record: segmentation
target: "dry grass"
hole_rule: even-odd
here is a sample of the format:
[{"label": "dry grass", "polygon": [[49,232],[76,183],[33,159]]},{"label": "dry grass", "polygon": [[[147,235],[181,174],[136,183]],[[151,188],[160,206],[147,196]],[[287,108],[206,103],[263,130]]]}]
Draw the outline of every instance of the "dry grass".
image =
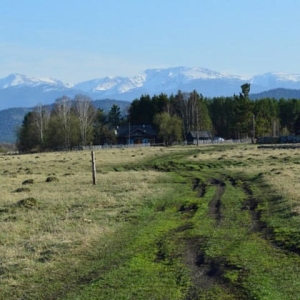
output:
[{"label": "dry grass", "polygon": [[[50,270],[62,260],[70,260],[69,264],[74,264],[72,254],[85,252],[97,240],[108,233],[113,233],[117,227],[122,225],[123,211],[140,204],[154,193],[158,195],[164,191],[154,184],[162,174],[152,171],[134,171],[118,172],[110,171],[110,167],[126,163],[136,162],[145,158],[159,155],[168,150],[158,148],[128,149],[104,150],[96,152],[97,168],[106,172],[97,173],[97,185],[92,185],[91,153],[87,151],[77,152],[49,153],[13,156],[0,156],[0,182],[1,186],[0,207],[0,222],[1,226],[0,239],[0,290],[5,291],[16,288],[21,285],[24,278],[32,276],[37,272],[45,272]],[[18,204],[21,200],[32,198],[37,201],[33,206],[27,207]],[[46,182],[48,176],[57,178],[58,181]],[[33,179],[33,183],[27,185],[21,184],[28,179]]]},{"label": "dry grass", "polygon": [[284,196],[288,200],[295,211],[300,213],[300,150],[298,149],[258,149],[256,145],[239,145],[226,150],[210,147],[212,151],[201,151],[195,158],[194,156],[189,159],[194,160],[198,160],[199,162],[216,161],[222,161],[227,160],[239,162],[244,162],[246,166],[238,166],[230,165],[227,169],[232,169],[249,174],[256,174],[261,173],[262,177],[272,188],[277,193]]}]

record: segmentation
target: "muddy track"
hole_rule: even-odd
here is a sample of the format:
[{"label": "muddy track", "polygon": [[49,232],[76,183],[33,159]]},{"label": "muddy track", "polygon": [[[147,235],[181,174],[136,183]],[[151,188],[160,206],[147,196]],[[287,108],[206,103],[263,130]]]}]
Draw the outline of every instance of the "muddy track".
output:
[{"label": "muddy track", "polygon": [[211,200],[209,204],[209,215],[213,218],[219,222],[221,219],[221,198],[225,191],[226,185],[224,181],[217,179],[213,178],[209,180],[205,183],[201,182],[199,178],[194,178],[193,183],[192,189],[197,192],[197,196],[200,197],[204,197],[206,193],[207,185],[211,185],[216,187],[216,191],[213,198]]},{"label": "muddy track", "polygon": [[241,209],[244,210],[248,210],[251,216],[252,220],[251,231],[254,232],[262,232],[265,236],[266,239],[267,235],[267,227],[265,223],[261,221],[261,218],[260,213],[257,209],[259,201],[259,200],[254,197],[253,192],[249,186],[249,184],[245,181],[239,182],[242,180],[237,180],[237,179],[231,176],[226,176],[227,180],[231,183],[231,185],[235,187],[240,186],[246,196],[246,198]]},{"label": "muddy track", "polygon": [[205,258],[204,253],[201,249],[205,243],[202,237],[195,237],[186,241],[186,250],[184,260],[185,263],[190,269],[193,286],[189,290],[184,300],[191,300],[198,299],[201,291],[212,289],[213,285],[217,283],[218,279],[216,276],[209,276],[210,272],[210,268],[209,264],[205,262]]},{"label": "muddy track", "polygon": [[193,182],[193,190],[196,190],[197,192],[197,196],[200,197],[204,197],[206,192],[206,184],[202,182],[201,182],[199,178],[195,178]]},{"label": "muddy track", "polygon": [[[209,237],[199,236],[185,240],[185,247],[184,262],[189,269],[191,274],[191,279],[193,284],[190,288],[184,300],[194,300],[199,298],[203,292],[212,290],[214,286],[219,285],[228,286],[226,287],[232,291],[232,299],[248,299],[247,292],[236,286],[228,285],[228,281],[224,281],[223,277],[225,270],[231,269],[234,270],[239,270],[239,268],[227,263],[225,259],[219,258],[206,257],[205,253]],[[193,189],[196,191],[204,191],[204,195],[206,189],[209,185],[215,187],[215,194],[209,202],[208,213],[211,218],[215,220],[217,226],[222,226],[222,214],[221,210],[222,206],[222,197],[226,189],[226,184],[224,180],[213,178],[203,184],[196,178],[193,183]],[[252,217],[253,222],[251,230],[256,231],[264,229],[264,225],[260,220],[260,216],[256,211],[258,203],[254,197],[252,190],[248,187],[247,182],[243,182],[241,187],[246,196],[246,199],[242,208],[248,210]],[[225,177],[225,180],[229,182],[232,186],[236,187],[241,184],[239,179],[239,181],[231,177]]]},{"label": "muddy track", "polygon": [[[190,270],[193,284],[190,288],[184,300],[191,300],[198,299],[202,291],[212,289],[213,286],[221,281],[222,267],[221,269],[220,264],[213,261],[208,261],[205,257],[204,250],[206,242],[206,238],[202,237],[194,237],[185,241],[186,247],[184,261]],[[225,191],[226,185],[222,180],[213,178],[204,183],[200,183],[199,179],[195,177],[193,184],[193,190],[197,191],[199,196],[201,197],[205,195],[206,188],[209,184],[216,187],[215,193],[209,204],[209,216],[216,220],[218,225],[221,220],[221,198]]]},{"label": "muddy track", "polygon": [[221,218],[222,220],[221,209],[221,198],[225,191],[226,186],[225,182],[222,181],[217,179],[212,179],[209,181],[210,185],[216,186],[216,191],[213,197],[209,203],[209,215],[218,222],[216,223],[219,224],[220,224]]},{"label": "muddy track", "polygon": [[258,201],[254,196],[252,191],[249,187],[247,183],[248,182],[243,182],[242,187],[243,190],[246,196],[242,209],[247,210],[249,210],[250,216],[251,214],[252,222],[251,231],[255,232],[259,232],[266,233],[266,229],[267,227],[265,223],[261,221],[260,214],[260,213],[257,209],[258,205]]},{"label": "muddy track", "polygon": [[298,247],[294,247],[293,245],[288,245],[281,243],[276,242],[276,238],[272,228],[267,225],[266,223],[261,220],[261,212],[257,208],[260,200],[255,198],[252,191],[249,187],[247,182],[243,182],[242,188],[247,197],[245,201],[242,209],[248,210],[252,218],[252,222],[251,231],[254,232],[259,232],[262,238],[266,240],[275,247],[278,248],[287,250],[300,256],[300,251]]}]

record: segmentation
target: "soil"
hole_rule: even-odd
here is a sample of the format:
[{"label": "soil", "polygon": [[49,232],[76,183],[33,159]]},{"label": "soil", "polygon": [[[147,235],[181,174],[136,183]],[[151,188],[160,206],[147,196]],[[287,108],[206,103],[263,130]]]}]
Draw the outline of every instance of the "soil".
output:
[{"label": "soil", "polygon": [[217,221],[217,224],[219,224],[221,220],[222,216],[221,215],[221,198],[225,191],[226,186],[224,182],[220,180],[216,179],[211,179],[210,182],[210,184],[216,186],[216,191],[214,196],[211,200],[209,204],[209,215]]}]

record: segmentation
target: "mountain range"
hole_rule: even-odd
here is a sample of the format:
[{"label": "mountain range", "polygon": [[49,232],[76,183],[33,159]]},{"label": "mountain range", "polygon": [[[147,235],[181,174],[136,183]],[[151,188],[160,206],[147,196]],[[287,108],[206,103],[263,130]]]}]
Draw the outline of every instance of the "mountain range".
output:
[{"label": "mountain range", "polygon": [[64,96],[73,97],[78,94],[83,94],[89,96],[97,107],[108,111],[113,104],[119,105],[121,110],[126,108],[132,100],[139,98],[143,94],[156,95],[162,93],[169,94],[175,94],[180,90],[184,92],[190,92],[194,90],[206,97],[230,96],[241,93],[241,85],[245,83],[251,83],[251,91],[250,98],[255,99],[268,97],[272,98],[300,98],[300,74],[292,74],[276,72],[271,72],[250,77],[245,77],[225,74],[204,68],[173,67],[161,69],[148,69],[139,75],[131,77],[112,76],[84,81],[75,84],[65,83],[57,79],[45,78],[36,78],[20,74],[12,74],[0,80],[0,142],[13,142],[15,138],[15,128],[21,125],[24,115],[37,104],[53,104],[57,98]]},{"label": "mountain range", "polygon": [[246,77],[224,74],[204,68],[172,67],[174,68],[156,69],[151,69],[145,70],[142,74],[131,77],[112,76],[80,82],[76,84],[67,84],[57,79],[45,78],[34,78],[26,75],[16,74],[12,74],[4,78],[0,79],[0,110],[15,107],[32,107],[38,104],[51,104],[58,98],[64,95],[73,97],[77,94],[84,94],[90,96],[92,100],[107,99],[113,99],[127,101],[131,101],[139,97],[143,94],[147,94],[151,95],[163,93],[170,94],[175,94],[179,90],[186,92],[194,90],[206,97],[231,96],[234,94],[239,94],[241,85],[247,82],[251,84],[251,94],[259,93],[270,90],[279,88],[292,89],[300,89],[300,74],[277,73],[271,72],[250,77]]}]

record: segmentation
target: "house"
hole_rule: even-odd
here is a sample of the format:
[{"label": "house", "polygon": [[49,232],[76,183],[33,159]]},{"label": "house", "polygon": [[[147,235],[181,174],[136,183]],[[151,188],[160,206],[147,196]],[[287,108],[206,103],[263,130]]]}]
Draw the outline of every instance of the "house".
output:
[{"label": "house", "polygon": [[120,126],[116,129],[116,133],[117,141],[118,144],[146,144],[151,143],[149,144],[154,144],[156,139],[156,133],[151,125],[133,125],[127,124],[129,125]]},{"label": "house", "polygon": [[188,132],[187,137],[187,143],[190,144],[197,144],[197,137],[199,142],[200,140],[201,142],[206,141],[211,141],[213,138],[211,132],[206,130],[202,130],[200,131],[192,131]]}]

